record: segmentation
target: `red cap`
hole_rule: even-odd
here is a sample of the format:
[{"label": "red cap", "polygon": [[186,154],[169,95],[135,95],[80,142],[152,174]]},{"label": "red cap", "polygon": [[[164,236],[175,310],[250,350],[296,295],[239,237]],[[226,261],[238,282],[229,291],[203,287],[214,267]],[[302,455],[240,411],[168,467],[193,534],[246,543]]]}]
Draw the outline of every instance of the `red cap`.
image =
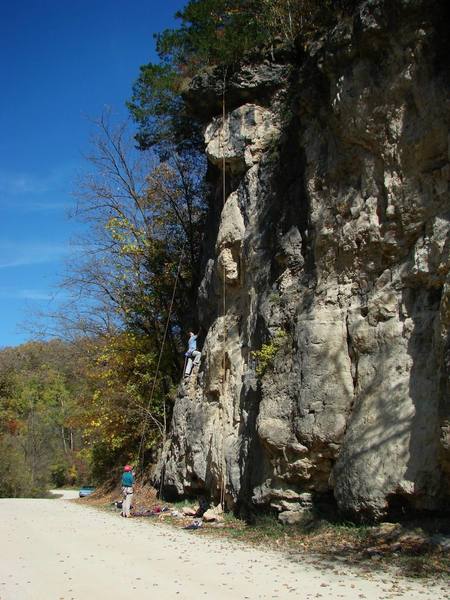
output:
[{"label": "red cap", "polygon": [[132,471],[132,467],[129,465],[125,465],[124,467],[124,471]]}]

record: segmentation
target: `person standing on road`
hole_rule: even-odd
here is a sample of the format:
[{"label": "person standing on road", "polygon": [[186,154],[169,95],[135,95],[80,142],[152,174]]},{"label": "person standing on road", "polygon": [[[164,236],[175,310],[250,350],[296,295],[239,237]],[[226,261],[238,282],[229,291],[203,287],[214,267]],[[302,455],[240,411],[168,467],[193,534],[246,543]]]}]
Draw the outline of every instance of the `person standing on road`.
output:
[{"label": "person standing on road", "polygon": [[133,494],[133,487],[135,482],[134,475],[132,471],[132,467],[129,465],[125,465],[124,470],[121,481],[123,498],[122,511],[121,516],[126,517],[130,517],[130,511],[132,502]]}]

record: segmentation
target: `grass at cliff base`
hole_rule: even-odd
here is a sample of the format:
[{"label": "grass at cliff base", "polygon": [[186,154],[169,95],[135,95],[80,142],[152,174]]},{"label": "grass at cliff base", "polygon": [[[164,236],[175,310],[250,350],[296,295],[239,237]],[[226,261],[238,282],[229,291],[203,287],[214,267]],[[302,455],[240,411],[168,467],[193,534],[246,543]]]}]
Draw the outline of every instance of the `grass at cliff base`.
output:
[{"label": "grass at cliff base", "polygon": [[450,574],[450,561],[448,553],[432,544],[430,534],[425,531],[422,525],[415,523],[404,525],[396,523],[387,523],[380,526],[360,526],[349,523],[340,523],[332,522],[313,516],[305,516],[304,522],[294,525],[287,526],[280,524],[273,516],[259,517],[254,526],[243,526],[239,523],[230,536],[266,547],[276,548],[290,552],[306,553],[327,559],[332,564],[339,565],[346,564],[357,564],[364,570],[388,566],[398,568],[403,575],[421,577]]},{"label": "grass at cliff base", "polygon": [[[302,521],[294,525],[282,525],[274,515],[259,515],[251,526],[229,513],[224,513],[222,523],[203,523],[202,527],[189,533],[196,536],[209,536],[236,541],[257,547],[283,552],[292,560],[303,560],[308,557],[323,568],[325,563],[327,569],[341,569],[347,566],[356,566],[365,573],[395,568],[399,575],[425,578],[430,577],[448,578],[450,574],[450,551],[435,542],[439,536],[450,542],[450,519],[423,519],[406,523],[384,523],[376,525],[358,525],[348,522],[334,522],[307,512]],[[174,509],[180,512],[186,506],[197,508],[196,502],[183,501],[176,503],[165,503],[157,498],[156,490],[148,486],[136,486],[133,502],[134,510],[147,509],[157,506],[167,506],[170,510],[150,519],[139,517],[154,524],[168,524],[177,528],[183,528],[193,522],[193,517],[173,517],[171,513]],[[120,487],[104,486],[91,496],[75,501],[102,509],[119,513],[113,503],[121,498]]]}]

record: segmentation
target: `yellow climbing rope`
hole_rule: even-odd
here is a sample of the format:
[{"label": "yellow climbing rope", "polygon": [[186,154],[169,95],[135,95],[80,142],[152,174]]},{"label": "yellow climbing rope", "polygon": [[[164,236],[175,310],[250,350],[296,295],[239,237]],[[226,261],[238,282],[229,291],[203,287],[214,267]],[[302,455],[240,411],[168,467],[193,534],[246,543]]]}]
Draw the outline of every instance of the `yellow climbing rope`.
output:
[{"label": "yellow climbing rope", "polygon": [[[221,426],[221,457],[220,490],[220,503],[223,510],[225,507],[226,469],[224,441],[224,418],[223,401],[225,396],[226,376],[226,347],[227,337],[226,314],[226,263],[223,259],[223,271],[222,275],[223,283],[222,296],[223,339],[222,374],[222,397],[219,403],[219,418]],[[227,71],[225,68],[222,89],[222,120],[221,137],[222,159],[222,200],[224,208],[226,201],[226,173],[225,144],[224,140],[225,134],[226,104],[225,100]]]},{"label": "yellow climbing rope", "polygon": [[[219,404],[219,419],[221,426],[221,449],[220,482],[220,503],[223,510],[225,506],[226,474],[226,467],[224,441],[223,399],[225,394],[226,374],[226,346],[227,338],[226,313],[226,268],[225,261],[223,261],[223,278],[222,303],[221,310],[223,318],[223,346],[222,369],[222,398]],[[151,391],[147,408],[138,452],[137,463],[140,464],[141,455],[144,447],[149,411],[156,386],[162,356],[165,344],[177,286],[184,254],[184,247],[183,247],[180,258],[167,319],[164,334]],[[226,166],[224,137],[226,113],[226,104],[225,99],[227,70],[225,70],[223,79],[222,98],[222,124],[220,136],[221,140],[220,143],[222,150],[222,185],[223,207],[226,202]],[[163,437],[163,448],[165,443],[166,429],[164,422]],[[160,493],[161,495],[163,485],[162,474],[160,485]],[[164,405],[164,421],[165,419],[165,403]],[[142,471],[143,465],[140,466]]]}]

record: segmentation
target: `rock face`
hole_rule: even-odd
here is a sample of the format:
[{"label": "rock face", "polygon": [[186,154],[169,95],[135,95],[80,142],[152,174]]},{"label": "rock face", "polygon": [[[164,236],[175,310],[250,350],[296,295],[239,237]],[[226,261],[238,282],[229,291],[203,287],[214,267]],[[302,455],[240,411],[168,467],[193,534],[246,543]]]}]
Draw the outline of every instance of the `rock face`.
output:
[{"label": "rock face", "polygon": [[[180,387],[174,409],[171,434],[157,470],[167,493],[183,495],[205,491],[218,500],[223,492],[228,506],[244,510],[264,505],[286,512],[285,522],[297,518],[301,511],[326,497],[352,518],[380,518],[391,511],[448,509],[450,493],[450,370],[449,181],[450,177],[448,72],[435,23],[426,2],[399,0],[394,13],[380,0],[363,1],[353,18],[342,23],[320,41],[310,45],[303,59],[264,69],[264,95],[256,84],[249,99],[250,66],[244,67],[242,105],[210,121],[205,130],[206,153],[217,171],[217,188],[221,189],[220,170],[225,166],[228,184],[215,245],[207,262],[199,296],[200,319],[206,330],[199,373]],[[238,84],[232,88],[236,103]]]},{"label": "rock face", "polygon": [[[269,145],[279,137],[279,131],[275,123],[275,115],[269,110],[253,104],[247,104],[232,111],[223,122],[223,118],[216,118],[207,127],[205,133],[206,154],[212,163],[220,166],[224,158],[228,169],[232,172],[240,172],[258,163],[262,155]],[[222,221],[229,220],[224,215]]]}]

